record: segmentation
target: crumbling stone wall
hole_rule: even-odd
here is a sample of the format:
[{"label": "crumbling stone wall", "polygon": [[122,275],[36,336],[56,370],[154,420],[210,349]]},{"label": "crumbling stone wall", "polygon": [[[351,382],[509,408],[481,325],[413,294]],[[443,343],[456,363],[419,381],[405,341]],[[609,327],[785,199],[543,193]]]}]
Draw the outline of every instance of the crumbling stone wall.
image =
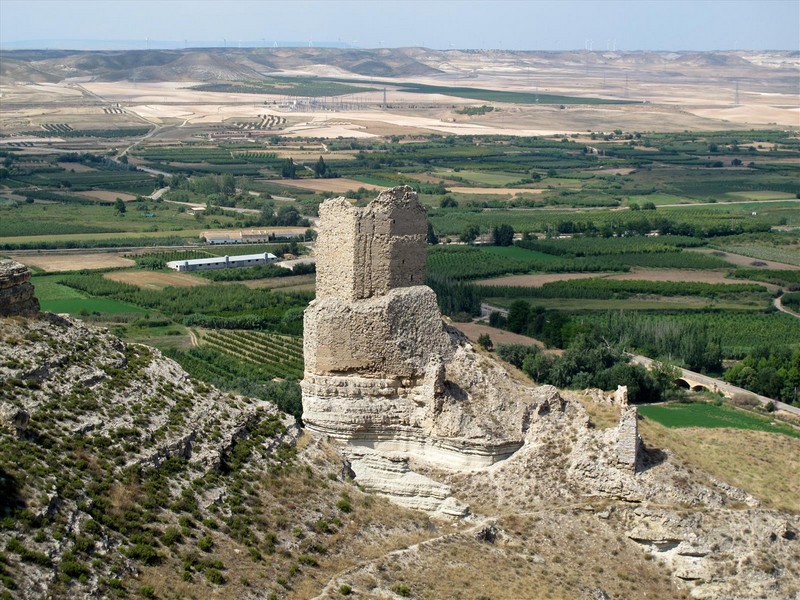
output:
[{"label": "crumbling stone wall", "polygon": [[365,208],[355,207],[343,198],[328,200],[319,208],[322,226],[317,242],[317,297],[335,296],[349,302],[386,294],[388,290],[425,284],[427,222],[424,211],[411,187],[403,186],[383,192]]},{"label": "crumbling stone wall", "polygon": [[14,261],[6,260],[0,260],[0,316],[22,315],[35,314],[40,310],[39,302],[35,295],[33,286],[30,282],[31,274],[26,266]]},{"label": "crumbling stone wall", "polygon": [[627,405],[622,408],[620,420],[617,431],[618,435],[617,448],[617,459],[619,466],[635,473],[637,469],[641,441],[638,432],[638,410],[636,406]]}]

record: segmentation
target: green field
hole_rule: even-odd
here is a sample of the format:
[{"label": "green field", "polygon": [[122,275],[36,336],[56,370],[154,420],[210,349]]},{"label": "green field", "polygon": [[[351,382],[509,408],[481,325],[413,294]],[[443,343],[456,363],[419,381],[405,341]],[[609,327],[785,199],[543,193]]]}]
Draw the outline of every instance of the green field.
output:
[{"label": "green field", "polygon": [[797,196],[787,192],[765,191],[750,191],[748,192],[730,192],[724,195],[725,199],[736,200],[751,200],[755,201],[772,200],[790,200],[795,198]]},{"label": "green field", "polygon": [[95,313],[110,315],[121,314],[129,314],[146,313],[145,309],[128,303],[109,298],[92,297],[73,288],[62,285],[57,282],[57,276],[34,276],[31,280],[35,288],[36,295],[40,302],[42,310],[57,313],[66,313],[74,315],[83,315]]},{"label": "green field", "polygon": [[456,172],[434,172],[433,175],[447,179],[461,180],[462,179],[466,182],[489,186],[503,186],[519,182],[525,175],[517,173],[497,172],[467,171],[460,170]]},{"label": "green field", "polygon": [[[649,296],[645,298],[636,297],[623,299],[546,298],[533,298],[529,300],[530,304],[548,309],[571,312],[644,311],[669,311],[690,310],[695,311],[711,309],[746,311],[763,311],[765,303],[728,300],[713,300],[705,298],[688,296],[678,297]],[[483,301],[493,306],[497,306],[501,308],[509,308],[517,298],[503,297],[484,297]]]},{"label": "green field", "polygon": [[783,434],[793,437],[800,437],[800,431],[787,425],[776,424],[772,419],[727,406],[717,406],[712,404],[692,403],[688,404],[678,403],[672,403],[663,405],[644,405],[639,407],[639,412],[645,417],[653,420],[667,427],[676,428],[698,427],[703,428],[728,428],[754,430]]}]

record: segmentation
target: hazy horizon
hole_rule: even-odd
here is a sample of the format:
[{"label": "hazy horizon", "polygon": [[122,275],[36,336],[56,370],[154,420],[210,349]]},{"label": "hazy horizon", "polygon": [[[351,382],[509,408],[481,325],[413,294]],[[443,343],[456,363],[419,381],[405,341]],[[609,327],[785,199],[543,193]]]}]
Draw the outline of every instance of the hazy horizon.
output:
[{"label": "hazy horizon", "polygon": [[212,47],[340,47],[363,48],[417,47],[452,49],[643,51],[782,50],[800,50],[800,3],[793,0],[708,0],[704,1],[656,0],[638,3],[615,0],[517,1],[473,2],[463,0],[422,2],[416,0],[371,2],[356,0],[337,2],[232,0],[228,2],[194,1],[120,0],[102,3],[90,0],[59,1],[47,0],[1,0],[0,5],[0,48],[16,49],[110,50]]}]

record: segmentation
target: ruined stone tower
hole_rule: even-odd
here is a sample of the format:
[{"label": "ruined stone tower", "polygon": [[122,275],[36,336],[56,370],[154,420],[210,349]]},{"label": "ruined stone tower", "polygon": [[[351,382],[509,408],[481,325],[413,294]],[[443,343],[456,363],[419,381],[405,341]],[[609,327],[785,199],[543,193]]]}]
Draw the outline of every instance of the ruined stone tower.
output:
[{"label": "ruined stone tower", "polygon": [[412,188],[399,187],[382,193],[365,208],[355,207],[343,198],[328,200],[320,206],[320,229],[316,247],[317,263],[316,299],[305,313],[304,346],[307,384],[313,376],[356,374],[369,378],[416,379],[422,377],[431,358],[452,354],[451,342],[443,327],[434,292],[424,286],[426,257],[426,215]]},{"label": "ruined stone tower", "polygon": [[324,203],[320,208],[320,216],[325,226],[317,242],[317,297],[336,296],[348,302],[385,294],[395,288],[425,285],[426,223],[425,212],[410,187],[399,187],[381,194],[365,208],[355,207],[341,197]]},{"label": "ruined stone tower", "polygon": [[[510,455],[521,446],[531,405],[551,397],[519,385],[499,365],[476,353],[461,334],[444,323],[433,291],[425,285],[427,223],[424,210],[411,187],[399,187],[384,192],[364,208],[355,207],[343,198],[329,199],[320,206],[320,224],[317,245],[317,297],[306,310],[304,318],[305,375],[302,382],[303,418],[308,430],[347,442],[349,447],[401,456],[413,456],[447,468],[471,468],[487,466]],[[380,458],[360,456],[352,468],[359,473],[357,464],[383,464]]]}]

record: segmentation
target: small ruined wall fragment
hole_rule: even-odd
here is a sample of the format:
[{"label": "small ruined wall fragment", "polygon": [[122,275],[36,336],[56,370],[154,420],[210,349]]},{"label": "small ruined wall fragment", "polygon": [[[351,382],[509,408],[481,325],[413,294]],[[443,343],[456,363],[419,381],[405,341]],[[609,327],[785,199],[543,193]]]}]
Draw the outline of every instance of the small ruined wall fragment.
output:
[{"label": "small ruined wall fragment", "polygon": [[36,314],[40,309],[39,302],[35,295],[33,286],[30,282],[31,274],[27,267],[15,261],[0,260],[0,316],[25,315]]},{"label": "small ruined wall fragment", "polygon": [[617,461],[619,466],[632,472],[636,472],[641,444],[638,432],[638,410],[636,406],[628,406],[622,408],[620,420],[618,427],[617,456]]}]

